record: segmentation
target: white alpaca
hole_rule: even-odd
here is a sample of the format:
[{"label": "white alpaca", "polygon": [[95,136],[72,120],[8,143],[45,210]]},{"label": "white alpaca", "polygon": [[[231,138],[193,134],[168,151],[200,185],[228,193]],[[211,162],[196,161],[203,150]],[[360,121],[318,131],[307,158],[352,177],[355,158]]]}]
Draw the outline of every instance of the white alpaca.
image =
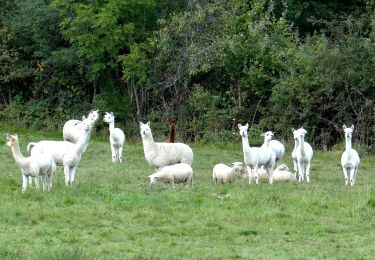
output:
[{"label": "white alpaca", "polygon": [[11,149],[14,158],[17,164],[21,168],[23,181],[22,184],[22,192],[26,192],[27,182],[28,176],[31,185],[31,178],[35,178],[35,182],[36,188],[39,188],[38,176],[42,176],[42,180],[43,190],[47,190],[50,191],[52,187],[52,177],[55,172],[56,168],[56,164],[52,158],[49,154],[41,154],[33,155],[28,157],[24,157],[20,150],[19,146],[18,137],[17,135],[7,135],[7,144]]},{"label": "white alpaca", "polygon": [[356,150],[352,149],[352,135],[354,128],[353,124],[350,128],[343,124],[343,128],[345,133],[345,150],[342,155],[341,159],[341,163],[343,170],[343,171],[345,178],[345,185],[349,185],[348,174],[350,174],[350,186],[353,186],[355,182],[360,160],[359,156]]},{"label": "white alpaca", "polygon": [[264,142],[262,146],[263,147],[269,147],[275,152],[276,158],[276,166],[278,166],[282,160],[283,157],[285,152],[285,148],[283,144],[277,140],[273,140],[274,136],[274,134],[270,131],[268,131],[260,135],[264,137]]},{"label": "white alpaca", "polygon": [[304,141],[305,134],[308,132],[305,129],[301,128],[297,130],[296,130],[295,134],[297,139],[297,146],[295,150],[295,156],[297,161],[298,173],[298,181],[300,182],[304,180],[304,176],[306,173],[306,181],[310,183],[310,171],[311,161],[313,154],[313,150],[310,144]]},{"label": "white alpaca", "polygon": [[155,143],[153,139],[152,133],[150,127],[150,122],[144,124],[140,121],[140,131],[142,139],[144,150],[145,157],[147,161],[150,165],[160,169],[165,166],[180,163],[184,163],[192,165],[193,159],[193,152],[191,148],[187,145],[182,143]]},{"label": "white alpaca", "polygon": [[[248,139],[248,132],[247,134],[248,127],[248,123],[244,126],[238,123],[238,125],[242,139],[243,152],[244,156],[244,161],[250,174],[252,168],[254,170],[256,177],[256,184],[260,183],[259,182],[259,173],[258,168],[263,165],[264,165],[268,174],[269,178],[269,183],[272,184],[273,182],[273,168],[275,163],[276,157],[275,152],[271,148],[267,147],[250,147]],[[252,181],[249,177],[249,183]]]},{"label": "white alpaca", "polygon": [[[85,135],[86,131],[84,130],[85,126],[85,123],[89,122],[91,129],[92,129],[99,116],[98,110],[94,110],[89,113],[89,114],[87,118],[86,119],[84,115],[82,118],[82,121],[78,120],[70,120],[65,123],[63,129],[63,138],[66,142],[67,141],[74,143],[77,143],[80,137],[81,136]],[[87,143],[89,140],[91,135],[91,131],[90,130],[90,135],[88,136]],[[87,149],[88,143],[87,144],[84,150],[84,151]]]},{"label": "white alpaca", "polygon": [[110,141],[112,156],[112,162],[118,162],[122,163],[122,155],[123,147],[125,140],[125,136],[124,132],[120,129],[114,127],[115,119],[115,118],[112,112],[108,114],[106,111],[103,121],[109,124],[110,137]]},{"label": "white alpaca", "polygon": [[76,169],[79,164],[82,155],[87,145],[91,129],[90,124],[84,120],[84,128],[85,134],[81,136],[76,144],[66,141],[41,141],[37,143],[32,142],[28,144],[27,149],[29,151],[31,146],[33,146],[31,153],[32,156],[43,153],[49,153],[57,165],[62,165],[64,168],[65,183],[68,185],[73,183],[75,177],[75,173]]},{"label": "white alpaca", "polygon": [[294,147],[291,156],[293,161],[294,171],[294,172],[297,176],[298,170],[297,154],[298,140],[298,132],[294,128],[290,129],[292,130],[294,142]]}]

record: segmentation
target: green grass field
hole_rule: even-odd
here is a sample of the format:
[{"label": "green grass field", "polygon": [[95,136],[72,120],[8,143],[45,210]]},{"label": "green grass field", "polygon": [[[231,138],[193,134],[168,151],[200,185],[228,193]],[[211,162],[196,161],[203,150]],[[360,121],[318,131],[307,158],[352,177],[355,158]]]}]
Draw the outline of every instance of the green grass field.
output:
[{"label": "green grass field", "polygon": [[[225,147],[193,146],[194,156],[194,188],[172,187],[161,184],[150,187],[147,177],[153,170],[144,159],[142,143],[126,144],[123,164],[112,164],[108,140],[94,134],[77,170],[75,184],[69,188],[65,186],[62,168],[58,167],[53,183],[53,187],[50,193],[28,188],[27,193],[21,194],[21,173],[5,143],[5,129],[0,129],[0,167],[1,171],[0,190],[0,259],[26,259],[182,259],[304,259],[308,258],[373,259],[375,255],[375,157],[362,158],[356,184],[353,188],[345,188],[343,174],[339,164],[341,150],[327,153],[315,152],[312,164],[311,184],[277,183],[270,185],[264,182],[257,186],[240,179],[231,185],[213,185],[211,177],[213,164],[220,162],[228,163],[243,159],[240,136],[236,145]],[[56,134],[18,130],[21,148],[24,153],[27,142],[58,138]],[[284,163],[293,168],[289,150]]]}]

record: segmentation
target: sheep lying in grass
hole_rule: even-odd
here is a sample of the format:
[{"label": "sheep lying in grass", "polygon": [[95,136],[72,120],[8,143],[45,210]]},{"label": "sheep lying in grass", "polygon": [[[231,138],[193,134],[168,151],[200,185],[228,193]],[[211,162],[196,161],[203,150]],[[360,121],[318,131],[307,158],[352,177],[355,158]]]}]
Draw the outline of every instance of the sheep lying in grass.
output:
[{"label": "sheep lying in grass", "polygon": [[[84,135],[86,131],[84,129],[87,122],[89,123],[91,130],[99,117],[99,115],[98,110],[94,110],[89,113],[89,114],[87,118],[86,119],[84,115],[82,118],[82,121],[78,120],[70,120],[65,123],[63,129],[63,138],[66,142],[67,141],[74,143],[77,143],[80,137]],[[91,131],[90,130],[90,134],[88,137],[87,142],[89,141],[91,133]],[[84,150],[84,151],[87,149],[88,143],[87,144]]]},{"label": "sheep lying in grass", "polygon": [[56,165],[52,157],[48,153],[44,153],[33,155],[28,157],[24,157],[20,150],[19,146],[18,137],[17,135],[7,135],[6,141],[7,140],[6,144],[10,147],[14,158],[17,164],[21,168],[22,174],[22,192],[26,192],[27,182],[27,178],[31,177],[35,178],[35,182],[36,188],[39,188],[38,176],[42,176],[42,180],[43,190],[47,190],[50,191],[52,187],[52,177],[56,170]]},{"label": "sheep lying in grass", "polygon": [[145,157],[147,161],[150,165],[160,169],[165,166],[180,163],[184,163],[192,165],[193,159],[193,152],[191,148],[187,145],[182,143],[155,143],[153,139],[152,133],[150,127],[150,122],[144,124],[140,121],[140,131],[142,139],[144,150]]},{"label": "sheep lying in grass", "polygon": [[110,141],[112,156],[112,162],[118,162],[122,163],[122,153],[123,147],[125,140],[125,136],[124,132],[120,129],[114,127],[115,118],[112,112],[108,114],[106,111],[103,121],[109,124],[110,137]]},{"label": "sheep lying in grass", "polygon": [[148,176],[151,184],[155,184],[157,181],[161,181],[165,183],[170,183],[173,185],[176,183],[183,183],[187,185],[185,186],[191,185],[192,187],[193,183],[193,171],[190,165],[185,163],[180,163],[176,164],[163,167],[161,170]]},{"label": "sheep lying in grass", "polygon": [[28,144],[27,148],[28,152],[32,146],[31,155],[34,156],[38,154],[44,154],[49,153],[57,165],[64,165],[64,171],[65,181],[66,185],[72,184],[74,180],[75,176],[75,172],[77,167],[86,148],[91,130],[90,124],[84,120],[84,128],[85,134],[80,137],[77,143],[73,143],[66,141],[41,141],[37,143],[32,142]]},{"label": "sheep lying in grass", "polygon": [[285,152],[285,148],[283,144],[277,140],[273,140],[274,136],[273,132],[269,131],[268,131],[260,135],[264,137],[264,142],[262,146],[263,147],[268,147],[272,149],[275,153],[276,156],[275,163],[276,166],[279,165],[282,160],[283,157]]}]

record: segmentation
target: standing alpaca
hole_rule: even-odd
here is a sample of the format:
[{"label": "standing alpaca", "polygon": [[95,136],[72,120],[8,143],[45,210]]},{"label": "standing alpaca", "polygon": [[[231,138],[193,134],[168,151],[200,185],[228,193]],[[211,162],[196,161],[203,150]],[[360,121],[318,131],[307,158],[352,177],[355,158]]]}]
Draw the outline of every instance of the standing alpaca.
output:
[{"label": "standing alpaca", "polygon": [[46,140],[36,143],[32,142],[28,144],[27,149],[29,151],[31,146],[33,146],[31,153],[32,156],[39,154],[44,154],[49,153],[57,165],[64,165],[64,170],[65,182],[67,186],[73,183],[75,176],[75,171],[79,164],[81,157],[85,150],[87,145],[91,130],[90,122],[84,119],[83,124],[83,129],[85,134],[81,135],[77,143],[73,143],[66,141],[50,141]]},{"label": "standing alpaca", "polygon": [[106,111],[103,121],[109,124],[110,138],[111,149],[112,155],[112,162],[118,162],[122,163],[122,153],[123,147],[125,140],[125,136],[124,132],[120,129],[114,127],[115,119],[115,118],[112,112],[108,114]]},{"label": "standing alpaca", "polygon": [[292,157],[294,169],[294,173],[297,177],[298,169],[297,155],[298,139],[298,132],[294,128],[290,129],[292,130],[294,142],[294,147],[291,155]]},{"label": "standing alpaca", "polygon": [[[10,147],[14,158],[17,164],[21,168],[23,181],[22,184],[22,192],[26,192],[27,182],[27,178],[28,176],[31,185],[31,178],[35,178],[35,182],[36,188],[39,188],[38,176],[42,176],[42,180],[43,190],[47,190],[50,191],[52,187],[52,176],[55,172],[56,168],[56,165],[53,159],[48,153],[42,154],[33,155],[28,157],[24,157],[20,150],[19,146],[18,135],[7,135],[7,140],[6,144]],[[48,178],[48,184],[46,179]]]},{"label": "standing alpaca", "polygon": [[[247,134],[248,127],[248,123],[244,126],[238,123],[238,125],[242,139],[243,152],[244,156],[244,161],[247,167],[249,175],[253,168],[255,173],[256,179],[256,184],[260,183],[259,182],[259,166],[265,166],[267,173],[269,177],[269,183],[272,184],[273,182],[273,168],[275,164],[276,157],[275,153],[271,148],[267,147],[250,147],[248,139],[248,132]],[[252,179],[249,178],[249,185]]]},{"label": "standing alpaca", "polygon": [[304,137],[307,132],[305,129],[301,128],[297,130],[296,129],[297,147],[295,150],[295,154],[297,162],[298,168],[298,178],[299,182],[303,181],[304,179],[304,173],[306,167],[306,181],[310,183],[310,169],[311,161],[313,154],[313,150],[310,144],[304,141]]},{"label": "standing alpaca", "polygon": [[[65,123],[63,129],[63,139],[70,142],[75,143],[77,143],[80,137],[81,136],[85,135],[85,129],[84,131],[85,125],[84,125],[87,121],[90,125],[91,130],[99,117],[99,115],[98,110],[94,110],[89,113],[89,114],[87,118],[84,116],[82,117],[82,121],[78,120],[70,120]],[[91,135],[91,131],[90,129],[90,134],[88,137],[87,142],[89,141]],[[84,151],[87,149],[88,143],[87,143]]]},{"label": "standing alpaca", "polygon": [[260,135],[264,137],[264,142],[262,146],[263,147],[269,147],[275,152],[276,156],[276,165],[277,167],[280,163],[283,157],[285,152],[285,148],[283,144],[277,140],[273,140],[274,136],[274,134],[270,131],[268,131]]},{"label": "standing alpaca", "polygon": [[160,169],[167,165],[171,165],[179,163],[184,163],[192,165],[193,159],[193,152],[191,148],[187,145],[182,143],[155,143],[152,134],[150,126],[150,121],[144,124],[140,121],[140,131],[142,139],[144,150],[145,157],[147,161],[150,165]]},{"label": "standing alpaca", "polygon": [[352,134],[354,129],[354,125],[353,124],[350,128],[343,124],[343,128],[345,133],[345,142],[346,146],[341,158],[341,163],[343,170],[343,171],[345,178],[345,185],[348,185],[348,173],[350,173],[350,186],[353,186],[355,182],[359,164],[360,163],[360,159],[358,154],[356,150],[352,149]]},{"label": "standing alpaca", "polygon": [[173,118],[170,122],[170,129],[168,141],[170,143],[175,143],[176,129],[176,120],[174,119]]}]

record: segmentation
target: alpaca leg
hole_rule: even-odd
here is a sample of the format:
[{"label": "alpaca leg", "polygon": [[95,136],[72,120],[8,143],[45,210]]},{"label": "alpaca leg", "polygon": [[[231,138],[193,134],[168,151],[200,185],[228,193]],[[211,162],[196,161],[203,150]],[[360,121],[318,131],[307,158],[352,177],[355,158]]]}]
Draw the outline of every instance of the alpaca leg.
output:
[{"label": "alpaca leg", "polygon": [[118,157],[121,164],[122,162],[122,158],[123,146],[120,146],[118,150]]},{"label": "alpaca leg", "polygon": [[32,176],[28,176],[28,183],[31,188],[32,185],[33,177]]},{"label": "alpaca leg", "polygon": [[298,173],[298,164],[297,160],[293,159],[294,170],[296,177]]},{"label": "alpaca leg", "polygon": [[35,176],[37,177],[33,177],[34,179],[36,189],[39,189],[39,176]]},{"label": "alpaca leg", "polygon": [[246,166],[248,174],[249,180],[249,184],[251,184],[251,179],[252,169],[248,166]]},{"label": "alpaca leg", "polygon": [[303,162],[298,162],[298,166],[299,182],[300,182],[304,180],[304,167]]},{"label": "alpaca leg", "polygon": [[69,184],[69,183],[70,167],[68,166],[64,166],[64,174],[66,186],[70,185]]},{"label": "alpaca leg", "polygon": [[48,184],[47,188],[49,188],[46,190],[50,191],[52,187],[52,177],[53,177],[51,172],[49,172],[48,175],[48,183],[47,186]]},{"label": "alpaca leg", "polygon": [[76,167],[71,167],[69,176],[70,182],[71,185],[74,181],[75,175]]},{"label": "alpaca leg", "polygon": [[351,168],[350,171],[350,186],[353,186],[355,182],[355,168]]},{"label": "alpaca leg", "polygon": [[112,160],[112,162],[116,162],[116,150],[114,146],[112,144],[111,146]]},{"label": "alpaca leg", "polygon": [[41,176],[42,180],[42,187],[43,191],[45,191],[47,187],[47,183],[46,179],[47,177],[47,173],[46,173]]},{"label": "alpaca leg", "polygon": [[267,172],[269,176],[269,183],[272,184],[273,184],[273,171],[272,167],[268,167],[267,170]]},{"label": "alpaca leg", "polygon": [[26,191],[28,178],[23,173],[22,175],[22,193],[24,193]]},{"label": "alpaca leg", "polygon": [[306,165],[306,180],[309,184],[310,180],[310,167],[311,163],[309,162],[307,162]]},{"label": "alpaca leg", "polygon": [[345,185],[348,185],[348,171],[346,167],[343,167],[343,171],[345,179]]},{"label": "alpaca leg", "polygon": [[358,167],[356,167],[354,173],[353,184],[354,186],[354,182],[355,183],[358,170]]},{"label": "alpaca leg", "polygon": [[257,164],[254,168],[255,174],[256,183],[258,186],[259,182],[259,169]]}]

